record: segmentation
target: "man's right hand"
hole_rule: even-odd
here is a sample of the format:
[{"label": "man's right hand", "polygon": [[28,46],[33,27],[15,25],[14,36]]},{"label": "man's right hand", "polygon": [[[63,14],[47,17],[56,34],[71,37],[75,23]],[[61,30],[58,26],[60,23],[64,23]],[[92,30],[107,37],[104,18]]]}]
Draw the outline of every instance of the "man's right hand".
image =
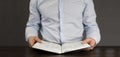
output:
[{"label": "man's right hand", "polygon": [[28,38],[29,46],[30,47],[31,47],[37,42],[41,43],[41,42],[40,38],[35,36],[32,36]]}]

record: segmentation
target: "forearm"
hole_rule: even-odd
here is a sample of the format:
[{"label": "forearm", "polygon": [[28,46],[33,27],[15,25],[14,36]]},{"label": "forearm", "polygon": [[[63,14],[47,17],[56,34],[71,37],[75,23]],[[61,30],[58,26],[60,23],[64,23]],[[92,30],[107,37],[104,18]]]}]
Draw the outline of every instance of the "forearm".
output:
[{"label": "forearm", "polygon": [[100,40],[100,31],[96,21],[96,15],[94,7],[93,0],[84,0],[85,4],[85,7],[83,15],[83,23],[85,28],[86,34],[86,38],[93,38],[96,42],[96,44],[98,44]]},{"label": "forearm", "polygon": [[31,36],[38,36],[39,25],[40,23],[40,14],[37,7],[38,6],[37,1],[38,0],[30,0],[29,12],[30,10],[29,17],[28,22],[27,22],[25,31],[26,41],[28,41],[28,38]]},{"label": "forearm", "polygon": [[93,38],[96,42],[97,45],[100,41],[101,35],[100,36],[100,31],[97,25],[98,24],[93,25],[95,26],[85,27],[86,34],[86,38]]}]

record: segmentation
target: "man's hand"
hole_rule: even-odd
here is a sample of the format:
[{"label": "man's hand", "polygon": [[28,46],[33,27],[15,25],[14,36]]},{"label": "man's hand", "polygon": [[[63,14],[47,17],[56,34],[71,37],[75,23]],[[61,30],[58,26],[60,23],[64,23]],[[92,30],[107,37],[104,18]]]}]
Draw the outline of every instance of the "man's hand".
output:
[{"label": "man's hand", "polygon": [[41,42],[40,38],[35,36],[31,36],[31,38],[30,36],[28,40],[29,44],[29,47],[32,47],[36,42],[40,42],[41,44]]},{"label": "man's hand", "polygon": [[92,47],[84,49],[86,51],[94,50],[92,49],[95,47],[96,43],[94,39],[92,38],[87,38],[81,42],[84,44],[87,43],[88,44]]}]

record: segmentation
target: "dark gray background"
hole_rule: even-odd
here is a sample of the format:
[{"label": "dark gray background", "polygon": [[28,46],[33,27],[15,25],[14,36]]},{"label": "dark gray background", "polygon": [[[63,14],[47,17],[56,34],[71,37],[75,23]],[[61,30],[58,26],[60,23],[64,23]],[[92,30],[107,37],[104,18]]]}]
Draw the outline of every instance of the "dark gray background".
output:
[{"label": "dark gray background", "polygon": [[[27,46],[27,43],[25,42],[24,33],[25,29],[25,25],[27,21],[29,13],[28,9],[29,5],[29,0],[0,0],[0,46]],[[95,7],[96,11],[98,18],[97,16],[97,21],[99,25],[101,31],[102,37],[101,41],[99,45],[100,46],[120,46],[120,29],[119,31],[120,27],[120,5],[119,7],[120,3],[119,4],[120,0],[94,0]]]}]

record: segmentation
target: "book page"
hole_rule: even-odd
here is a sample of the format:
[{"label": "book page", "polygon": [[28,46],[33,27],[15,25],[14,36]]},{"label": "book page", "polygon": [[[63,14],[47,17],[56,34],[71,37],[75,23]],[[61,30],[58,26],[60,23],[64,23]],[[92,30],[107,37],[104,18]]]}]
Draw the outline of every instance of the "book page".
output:
[{"label": "book page", "polygon": [[62,46],[62,53],[73,51],[82,49],[90,47],[91,46],[87,44],[83,44],[80,42],[72,42],[70,43],[64,43]]},{"label": "book page", "polygon": [[58,44],[53,43],[44,41],[41,42],[43,43],[38,43],[38,42],[33,45],[32,48],[38,49],[50,52],[61,54],[61,46]]}]

